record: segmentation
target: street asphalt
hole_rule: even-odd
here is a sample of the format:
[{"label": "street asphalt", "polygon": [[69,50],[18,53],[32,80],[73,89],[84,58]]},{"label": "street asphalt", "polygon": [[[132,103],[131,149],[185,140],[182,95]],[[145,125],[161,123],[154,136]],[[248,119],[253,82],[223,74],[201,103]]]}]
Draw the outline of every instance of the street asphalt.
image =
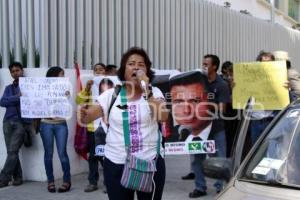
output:
[{"label": "street asphalt", "polygon": [[[47,182],[37,182],[25,181],[22,185],[18,186],[10,186],[0,189],[0,200],[108,200],[107,195],[103,191],[103,185],[101,184],[99,186],[99,190],[90,193],[86,193],[83,191],[88,182],[87,181],[87,173],[72,176],[72,187],[70,191],[65,193],[49,193],[47,190]],[[186,175],[189,171],[189,155],[181,155],[179,156],[166,156],[166,181],[163,196],[163,200],[186,200],[190,199],[187,194],[194,189],[194,181],[190,180],[186,181],[181,180],[181,176]],[[212,200],[216,195],[215,190],[213,186],[214,180],[207,179],[208,191],[208,196],[195,199],[208,200]],[[60,180],[56,180],[56,185],[59,186],[63,180],[59,179]],[[102,179],[98,182],[102,184]]]}]

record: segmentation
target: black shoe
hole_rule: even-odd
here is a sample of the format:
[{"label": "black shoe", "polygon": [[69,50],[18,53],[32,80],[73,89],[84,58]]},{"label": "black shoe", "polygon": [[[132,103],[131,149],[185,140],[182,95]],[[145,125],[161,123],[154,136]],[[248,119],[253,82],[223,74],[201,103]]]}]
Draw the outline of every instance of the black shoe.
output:
[{"label": "black shoe", "polygon": [[196,198],[204,196],[205,196],[208,194],[204,191],[200,191],[196,189],[192,192],[190,193],[189,194],[189,198]]},{"label": "black shoe", "polygon": [[195,179],[195,174],[191,172],[192,173],[190,173],[186,175],[181,177],[183,181],[184,180],[191,180]]},{"label": "black shoe", "polygon": [[2,181],[0,181],[0,188],[2,188],[8,186],[8,182]]},{"label": "black shoe", "polygon": [[23,180],[21,179],[14,179],[12,183],[12,185],[17,186],[21,185],[22,183],[23,185]]}]

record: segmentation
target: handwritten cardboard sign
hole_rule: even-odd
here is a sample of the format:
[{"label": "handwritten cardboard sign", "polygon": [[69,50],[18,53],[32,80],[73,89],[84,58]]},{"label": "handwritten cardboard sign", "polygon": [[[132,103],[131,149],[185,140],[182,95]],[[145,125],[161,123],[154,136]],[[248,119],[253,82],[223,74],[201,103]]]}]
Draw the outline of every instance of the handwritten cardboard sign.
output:
[{"label": "handwritten cardboard sign", "polygon": [[66,95],[66,91],[70,92],[71,86],[69,80],[66,78],[61,78],[31,77],[22,77],[19,82],[21,93],[22,95],[20,99],[21,109],[21,116],[25,118],[51,118],[56,117],[67,118],[72,115],[72,108]]},{"label": "handwritten cardboard sign", "polygon": [[274,62],[263,62],[243,63],[235,64],[233,69],[234,73],[234,79],[235,85],[233,89],[233,108],[238,109],[243,109],[245,106],[249,97],[253,96],[255,99],[255,103],[254,110],[281,110],[289,104],[289,98],[288,89],[284,87],[285,82],[287,82],[287,74],[286,63],[283,61],[278,61]]}]

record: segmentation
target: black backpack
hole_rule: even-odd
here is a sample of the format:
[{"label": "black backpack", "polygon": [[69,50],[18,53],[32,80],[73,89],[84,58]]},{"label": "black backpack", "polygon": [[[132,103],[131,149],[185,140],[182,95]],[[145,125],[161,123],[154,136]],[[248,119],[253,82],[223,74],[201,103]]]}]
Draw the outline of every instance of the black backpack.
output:
[{"label": "black backpack", "polygon": [[[106,133],[103,128],[101,123],[100,121],[98,128],[96,129],[94,133],[95,145],[95,156],[100,156],[101,158],[104,152],[104,146],[106,142]],[[121,87],[122,86],[119,85],[115,86],[113,95],[112,96],[111,102],[108,110],[108,114],[107,118],[109,118],[109,115],[112,107],[116,100],[119,93],[121,89]],[[109,125],[108,126],[109,128]]]}]

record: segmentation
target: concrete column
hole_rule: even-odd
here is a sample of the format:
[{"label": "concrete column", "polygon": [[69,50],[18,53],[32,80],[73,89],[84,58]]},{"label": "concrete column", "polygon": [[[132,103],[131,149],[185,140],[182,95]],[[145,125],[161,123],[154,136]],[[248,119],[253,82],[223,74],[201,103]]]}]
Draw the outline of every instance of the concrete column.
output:
[{"label": "concrete column", "polygon": [[58,50],[57,52],[58,44],[58,20],[59,22],[58,15],[58,1],[50,0],[49,0],[48,13],[48,25],[49,29],[48,36],[49,40],[48,44],[49,54],[48,61],[50,66],[54,66],[58,65]]},{"label": "concrete column", "polygon": [[297,8],[298,12],[298,19],[297,20],[299,24],[300,22],[300,0],[298,0],[297,2],[298,10]]},{"label": "concrete column", "polygon": [[15,49],[14,47],[15,53],[14,51],[15,59],[13,60],[17,61],[22,62],[22,30],[21,13],[21,0],[14,0],[14,17],[15,15],[14,22],[14,41]]},{"label": "concrete column", "polygon": [[35,67],[35,43],[34,24],[34,4],[33,0],[28,0],[27,3],[27,43],[27,67]]},{"label": "concrete column", "polygon": [[1,8],[3,9],[1,10],[0,14],[2,14],[1,20],[2,18],[2,29],[7,31],[2,31],[2,67],[4,68],[8,68],[10,62],[9,57],[10,48],[9,41],[9,25],[8,0],[2,0],[0,3],[2,2]]},{"label": "concrete column", "polygon": [[48,0],[44,0],[39,3],[40,8],[39,10],[40,22],[40,28],[39,32],[40,36],[40,67],[44,67],[46,68],[49,66],[48,61],[48,47],[49,49],[48,40],[48,7],[49,3]]}]

